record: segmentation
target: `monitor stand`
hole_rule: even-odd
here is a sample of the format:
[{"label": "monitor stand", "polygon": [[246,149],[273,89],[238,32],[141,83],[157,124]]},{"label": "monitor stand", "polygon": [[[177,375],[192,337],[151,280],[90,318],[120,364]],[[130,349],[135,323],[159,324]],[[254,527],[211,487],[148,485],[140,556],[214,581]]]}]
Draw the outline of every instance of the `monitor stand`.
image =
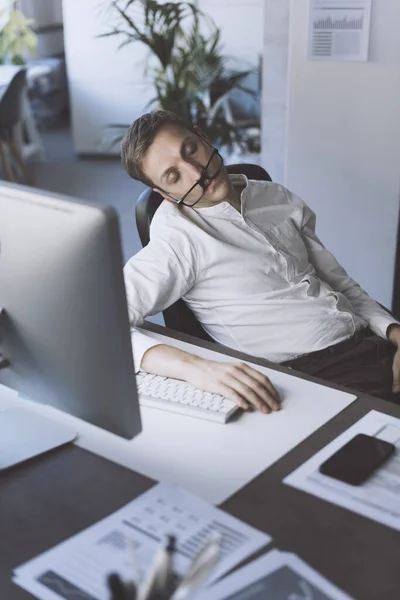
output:
[{"label": "monitor stand", "polygon": [[[41,454],[49,451],[74,440],[77,435],[75,431],[67,425],[61,424],[47,417],[21,407],[13,407],[2,410],[2,391],[0,387],[0,471],[8,468]],[[0,370],[7,368],[10,364],[6,357],[0,353]],[[0,305],[0,327],[5,316],[5,311]],[[0,344],[2,339],[0,333]]]},{"label": "monitor stand", "polygon": [[22,407],[13,407],[0,411],[0,471],[8,468],[41,454],[49,451],[74,440],[78,434],[68,426],[60,423]]}]

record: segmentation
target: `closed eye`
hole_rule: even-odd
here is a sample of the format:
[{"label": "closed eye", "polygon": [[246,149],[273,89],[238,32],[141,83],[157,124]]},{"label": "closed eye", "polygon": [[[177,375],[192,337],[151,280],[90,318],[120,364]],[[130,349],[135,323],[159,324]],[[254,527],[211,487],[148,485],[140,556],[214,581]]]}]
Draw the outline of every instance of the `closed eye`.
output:
[{"label": "closed eye", "polygon": [[185,145],[184,152],[185,157],[193,156],[197,151],[198,150],[198,146],[196,142],[192,141]]},{"label": "closed eye", "polygon": [[167,182],[169,185],[174,184],[178,182],[180,178],[179,172],[175,171],[171,171],[168,175],[168,179]]}]

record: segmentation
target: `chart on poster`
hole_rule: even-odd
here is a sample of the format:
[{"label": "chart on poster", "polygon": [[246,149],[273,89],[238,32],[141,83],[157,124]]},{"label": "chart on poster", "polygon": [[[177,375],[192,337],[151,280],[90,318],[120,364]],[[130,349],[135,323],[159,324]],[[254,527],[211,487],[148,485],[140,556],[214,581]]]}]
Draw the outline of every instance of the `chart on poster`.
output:
[{"label": "chart on poster", "polygon": [[372,5],[372,0],[311,0],[310,9],[308,43],[308,55],[310,59],[317,60],[340,61],[368,61]]}]

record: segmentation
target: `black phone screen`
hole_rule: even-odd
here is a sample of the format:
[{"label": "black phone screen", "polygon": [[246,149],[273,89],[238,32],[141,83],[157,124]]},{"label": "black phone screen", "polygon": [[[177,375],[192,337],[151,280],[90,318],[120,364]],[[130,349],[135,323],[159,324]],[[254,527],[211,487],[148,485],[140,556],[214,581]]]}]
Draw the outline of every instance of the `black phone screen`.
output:
[{"label": "black phone screen", "polygon": [[347,443],[334,454],[330,458],[320,465],[319,470],[323,474],[352,485],[360,485],[386,460],[394,453],[396,447],[389,442],[364,434],[358,434]]}]

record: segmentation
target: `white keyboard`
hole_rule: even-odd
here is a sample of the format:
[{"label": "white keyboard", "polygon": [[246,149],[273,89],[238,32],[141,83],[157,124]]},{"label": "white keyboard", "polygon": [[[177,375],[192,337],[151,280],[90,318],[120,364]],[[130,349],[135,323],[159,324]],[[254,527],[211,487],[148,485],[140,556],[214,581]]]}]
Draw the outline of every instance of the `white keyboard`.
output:
[{"label": "white keyboard", "polygon": [[186,415],[224,423],[240,408],[236,403],[221,396],[200,390],[183,381],[146,373],[140,371],[136,376],[136,380],[139,396],[139,403],[144,406],[148,406]]}]

